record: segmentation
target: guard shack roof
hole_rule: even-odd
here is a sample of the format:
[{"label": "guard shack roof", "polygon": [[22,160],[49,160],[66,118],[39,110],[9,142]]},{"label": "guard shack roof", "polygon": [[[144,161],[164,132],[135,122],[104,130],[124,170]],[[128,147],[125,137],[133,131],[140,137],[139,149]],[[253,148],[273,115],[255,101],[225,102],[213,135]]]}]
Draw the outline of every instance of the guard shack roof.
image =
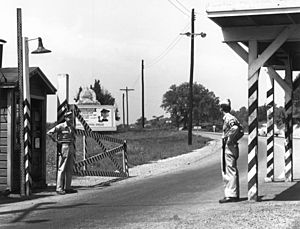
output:
[{"label": "guard shack roof", "polygon": [[283,63],[288,57],[292,58],[292,70],[300,71],[300,1],[286,0],[285,1],[267,0],[262,1],[260,0],[236,0],[230,1],[221,0],[217,1],[212,1],[207,7],[207,13],[208,17],[222,28],[223,35],[225,43],[236,42],[240,42],[247,46],[249,40],[258,40],[258,54],[260,54],[265,48],[269,46],[276,36],[282,32],[286,27],[290,27],[294,31],[283,44],[268,61],[264,66],[276,66],[275,69],[279,70],[284,68]]},{"label": "guard shack roof", "polygon": [[[38,83],[46,94],[54,94],[56,93],[56,89],[39,67],[30,67],[29,70],[30,84],[34,83]],[[0,87],[3,88],[13,88],[18,87],[18,68],[0,68]]]}]

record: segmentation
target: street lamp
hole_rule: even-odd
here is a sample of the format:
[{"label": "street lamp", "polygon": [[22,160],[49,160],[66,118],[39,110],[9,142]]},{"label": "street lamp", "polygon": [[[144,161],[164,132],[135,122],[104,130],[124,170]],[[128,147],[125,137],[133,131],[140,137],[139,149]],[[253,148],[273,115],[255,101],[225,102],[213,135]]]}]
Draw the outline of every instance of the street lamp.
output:
[{"label": "street lamp", "polygon": [[[30,91],[29,68],[29,50],[28,43],[29,41],[38,40],[38,48],[30,53],[37,54],[50,53],[51,51],[43,47],[42,40],[40,37],[33,39],[29,39],[26,37],[24,37],[23,40],[24,53],[23,54],[24,63],[23,76],[23,96],[24,106],[23,110],[24,118],[23,116],[24,126],[24,132],[20,130],[20,135],[21,141],[24,141],[24,149],[20,149],[24,151],[25,169],[24,173],[25,177],[25,184],[26,196],[30,196],[31,192],[32,181],[30,172],[31,170],[30,153],[30,149],[31,133],[31,128],[30,105],[31,101],[30,96]],[[20,109],[22,106],[20,104]]]},{"label": "street lamp", "polygon": [[24,60],[24,65],[23,84],[24,96],[24,100],[25,102],[26,98],[30,105],[30,92],[29,73],[29,44],[28,46],[29,41],[38,40],[38,48],[30,53],[35,54],[39,54],[50,53],[51,51],[47,49],[45,49],[43,45],[42,40],[40,37],[32,39],[29,39],[26,37],[23,38],[24,52],[23,56]]}]

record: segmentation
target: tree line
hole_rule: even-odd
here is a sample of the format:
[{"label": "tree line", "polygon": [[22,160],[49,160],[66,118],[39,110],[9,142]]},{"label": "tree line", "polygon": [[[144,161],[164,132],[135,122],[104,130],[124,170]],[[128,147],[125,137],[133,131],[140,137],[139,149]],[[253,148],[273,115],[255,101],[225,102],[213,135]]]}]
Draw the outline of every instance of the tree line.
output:
[{"label": "tree line", "polygon": [[[222,115],[219,104],[219,97],[199,83],[193,83],[193,126],[210,125],[222,125]],[[188,121],[188,113],[189,109],[188,105],[189,97],[189,84],[186,82],[179,85],[171,85],[168,91],[163,96],[161,107],[170,115],[170,118],[174,126],[186,128]],[[232,110],[231,113],[236,116],[246,130],[248,126],[248,110],[246,107],[242,107],[238,110]],[[275,104],[274,109],[274,122],[279,128],[283,126],[285,118],[285,112],[283,107],[279,107]],[[267,122],[267,105],[258,106],[257,119],[259,123],[263,123]],[[300,89],[297,89],[294,93],[294,98],[300,98]],[[298,113],[297,104],[294,102],[294,117]]]},{"label": "tree line", "polygon": [[[178,85],[172,84],[167,91],[163,94],[161,106],[170,117],[168,120],[162,116],[153,116],[153,119],[148,121],[151,126],[160,128],[165,125],[186,129],[188,124],[189,104],[189,82],[185,82]],[[219,99],[213,92],[206,88],[201,84],[195,82],[193,85],[193,126],[210,126],[215,125],[221,128],[222,124],[222,114],[220,110]],[[93,85],[89,87],[95,91],[97,101],[104,105],[115,105],[115,99],[108,90],[107,90],[101,85],[100,80],[95,80]],[[300,117],[300,87],[294,91],[293,95],[294,107],[293,111],[294,123],[299,123]],[[236,116],[247,131],[248,125],[248,109],[244,106],[237,110],[232,110],[231,113]],[[285,111],[283,107],[275,105],[274,108],[274,122],[279,128],[283,127],[285,118]],[[267,112],[268,108],[267,105],[258,106],[257,119],[259,123],[263,123],[267,122]],[[83,90],[81,86],[74,100],[78,101],[80,92]],[[139,118],[136,122],[136,126],[141,126],[141,122],[142,118]],[[116,120],[120,120],[117,109]],[[145,124],[147,121],[145,118]]]}]

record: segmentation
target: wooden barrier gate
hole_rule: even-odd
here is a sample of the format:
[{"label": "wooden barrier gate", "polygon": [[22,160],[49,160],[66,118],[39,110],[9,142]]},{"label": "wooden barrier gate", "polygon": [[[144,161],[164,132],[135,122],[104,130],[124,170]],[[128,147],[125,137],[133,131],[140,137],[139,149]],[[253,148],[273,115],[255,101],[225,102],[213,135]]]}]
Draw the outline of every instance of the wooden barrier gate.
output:
[{"label": "wooden barrier gate", "polygon": [[[73,110],[73,114],[82,125],[84,129],[76,129],[76,135],[81,136],[85,136],[85,138],[89,137],[95,140],[100,147],[102,152],[95,155],[91,155],[87,154],[86,157],[79,161],[76,161],[73,168],[73,174],[77,176],[95,176],[118,177],[129,177],[128,163],[127,150],[127,145],[126,140],[123,140],[103,135],[99,133],[93,131],[83,118],[80,113],[80,109],[75,105],[68,105],[66,102],[65,107],[71,107],[71,110]],[[113,164],[116,168],[116,171],[106,171],[86,169],[86,166],[100,161],[105,158],[109,158]],[[121,151],[122,153],[123,165],[120,165],[114,156]],[[119,145],[115,147],[110,149],[109,149],[101,142],[103,141],[110,142]],[[65,111],[68,109],[64,109],[64,113]]]}]

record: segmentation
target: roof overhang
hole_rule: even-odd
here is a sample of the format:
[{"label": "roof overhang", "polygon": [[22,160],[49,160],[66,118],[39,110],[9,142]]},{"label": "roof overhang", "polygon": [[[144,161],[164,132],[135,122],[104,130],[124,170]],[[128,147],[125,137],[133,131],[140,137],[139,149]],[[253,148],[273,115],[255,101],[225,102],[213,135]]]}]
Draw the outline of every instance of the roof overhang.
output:
[{"label": "roof overhang", "polygon": [[288,57],[292,58],[292,70],[300,70],[300,1],[284,0],[286,1],[266,0],[253,0],[249,1],[241,0],[223,1],[213,1],[207,8],[207,13],[208,17],[222,28],[224,40],[227,44],[237,42],[244,44],[247,48],[249,40],[257,40],[258,44],[259,54],[265,50],[280,33],[288,28],[291,31],[288,35],[287,39],[268,61],[267,65],[276,65],[276,69],[285,68],[282,64]]},{"label": "roof overhang", "polygon": [[[18,85],[18,68],[0,68],[0,87],[3,88],[16,88]],[[49,94],[54,94],[56,93],[56,89],[39,67],[30,67],[29,70],[29,77],[32,78],[33,76],[37,76],[41,79],[45,86],[46,93]]]}]

